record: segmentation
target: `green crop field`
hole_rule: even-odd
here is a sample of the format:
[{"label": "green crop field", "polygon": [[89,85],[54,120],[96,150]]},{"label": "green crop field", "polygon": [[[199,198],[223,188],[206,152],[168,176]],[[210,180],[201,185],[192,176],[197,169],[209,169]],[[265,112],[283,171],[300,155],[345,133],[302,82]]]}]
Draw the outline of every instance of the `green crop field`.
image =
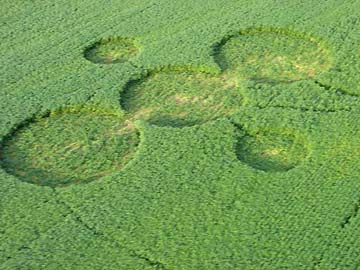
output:
[{"label": "green crop field", "polygon": [[156,0],[41,1],[2,0],[0,4],[0,71],[0,270],[320,270],[360,270],[360,0],[256,0],[188,1]]}]

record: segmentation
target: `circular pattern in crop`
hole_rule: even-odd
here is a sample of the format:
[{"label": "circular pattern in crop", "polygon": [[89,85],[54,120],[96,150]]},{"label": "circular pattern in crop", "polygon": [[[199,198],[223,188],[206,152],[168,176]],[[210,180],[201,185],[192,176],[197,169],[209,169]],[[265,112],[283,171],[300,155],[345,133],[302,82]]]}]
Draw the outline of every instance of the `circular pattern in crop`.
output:
[{"label": "circular pattern in crop", "polygon": [[311,37],[301,36],[297,34],[271,30],[267,31],[254,29],[243,32],[230,38],[219,48],[219,53],[215,56],[218,63],[222,68],[241,73],[246,79],[253,80],[257,82],[289,82],[316,77],[320,72],[325,71],[330,67],[331,63],[328,50],[318,41]]},{"label": "circular pattern in crop", "polygon": [[110,38],[106,39],[103,39],[96,43],[92,46],[86,49],[84,54],[86,59],[94,63],[101,64],[107,64],[122,63],[127,61],[138,54],[139,50],[134,40],[127,38]]},{"label": "circular pattern in crop", "polygon": [[132,158],[139,143],[139,137],[134,127],[126,123],[119,117],[112,115],[89,113],[62,113],[39,119],[18,129],[14,134],[3,142],[0,159],[1,164],[6,171],[23,181],[52,187],[63,186],[75,183],[84,183],[97,179],[110,173],[118,171]]},{"label": "circular pattern in crop", "polygon": [[261,132],[251,135],[246,135],[239,138],[236,148],[236,152],[238,159],[256,169],[272,172],[276,172],[287,171],[295,167],[305,159],[307,155],[307,150],[302,140],[289,134],[284,134],[273,132]]},{"label": "circular pattern in crop", "polygon": [[135,81],[131,81],[127,86],[121,96],[121,104],[123,108],[128,114],[131,119],[141,119],[160,126],[173,126],[177,127],[188,126],[199,124],[221,117],[225,117],[235,112],[242,103],[243,99],[238,87],[236,79],[232,79],[189,70],[181,71],[169,70],[152,74],[143,79]]}]

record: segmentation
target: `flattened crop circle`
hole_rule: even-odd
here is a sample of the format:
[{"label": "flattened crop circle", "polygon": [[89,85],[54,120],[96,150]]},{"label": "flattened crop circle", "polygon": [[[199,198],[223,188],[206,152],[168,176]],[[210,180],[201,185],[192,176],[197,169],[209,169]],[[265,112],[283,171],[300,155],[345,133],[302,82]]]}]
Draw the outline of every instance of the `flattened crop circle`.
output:
[{"label": "flattened crop circle", "polygon": [[122,63],[127,61],[131,58],[135,56],[139,53],[139,49],[136,43],[133,39],[127,38],[122,38],[119,37],[115,38],[102,39],[90,47],[85,50],[84,55],[86,59],[94,63],[99,64],[109,64]]},{"label": "flattened crop circle", "polygon": [[11,136],[4,140],[0,150],[0,163],[6,171],[24,181],[39,185],[55,187],[78,183],[85,183],[99,178],[113,172],[119,171],[133,156],[139,142],[139,136],[135,129],[116,116],[112,115],[89,113],[64,113],[42,118],[20,128]]},{"label": "flattened crop circle", "polygon": [[190,126],[207,122],[222,117],[226,117],[234,113],[243,104],[243,97],[235,80],[231,81],[224,77],[203,73],[199,71],[183,70],[165,70],[152,74],[140,80],[130,82],[124,90],[121,96],[120,102],[122,107],[128,114],[131,119],[142,119],[159,126],[170,126],[179,127]]},{"label": "flattened crop circle", "polygon": [[220,47],[216,59],[218,63],[222,68],[241,73],[248,79],[261,82],[288,82],[312,78],[321,72],[329,69],[331,65],[330,51],[320,42],[312,37],[282,30],[265,30],[253,29],[244,31],[239,34],[228,39]]},{"label": "flattened crop circle", "polygon": [[260,132],[253,135],[246,135],[239,138],[236,148],[236,152],[238,159],[256,169],[271,172],[280,172],[287,171],[299,165],[306,157],[308,152],[302,140],[289,134],[282,134],[275,132]]}]

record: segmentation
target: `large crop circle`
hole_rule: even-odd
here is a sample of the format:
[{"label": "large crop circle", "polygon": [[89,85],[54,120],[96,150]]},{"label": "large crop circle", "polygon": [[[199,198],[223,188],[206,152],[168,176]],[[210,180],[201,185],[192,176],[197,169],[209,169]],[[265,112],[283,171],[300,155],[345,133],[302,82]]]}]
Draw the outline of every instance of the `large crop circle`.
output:
[{"label": "large crop circle", "polygon": [[119,170],[132,158],[139,142],[139,136],[135,129],[130,125],[125,124],[123,120],[117,116],[91,113],[64,113],[40,119],[20,128],[11,136],[2,143],[0,160],[1,164],[7,172],[14,175],[23,181],[35,184],[55,187],[68,185],[74,183],[81,183],[88,182]]},{"label": "large crop circle", "polygon": [[198,71],[184,70],[165,70],[150,75],[142,79],[128,83],[121,96],[121,106],[127,113],[131,119],[141,119],[160,126],[170,126],[181,127],[204,123],[222,117],[226,117],[232,114],[239,109],[243,102],[243,97],[241,93],[236,80],[227,78],[223,76],[216,76]]},{"label": "large crop circle", "polygon": [[313,38],[289,32],[278,30],[265,30],[252,29],[243,32],[230,38],[219,48],[219,52],[216,56],[217,61],[223,69],[240,73],[247,79],[259,82],[288,82],[312,78],[316,76],[320,73],[329,69],[331,65],[330,55],[329,50],[324,47],[322,43]]}]

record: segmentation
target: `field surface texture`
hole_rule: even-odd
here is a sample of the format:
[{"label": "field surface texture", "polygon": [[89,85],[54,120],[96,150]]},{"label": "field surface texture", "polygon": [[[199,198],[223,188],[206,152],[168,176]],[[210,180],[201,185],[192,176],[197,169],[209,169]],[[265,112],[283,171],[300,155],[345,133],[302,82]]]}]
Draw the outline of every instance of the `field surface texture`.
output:
[{"label": "field surface texture", "polygon": [[235,270],[360,270],[360,0],[272,0],[266,1],[232,0],[214,1],[162,0],[34,1],[1,0],[0,14],[0,270]]}]

